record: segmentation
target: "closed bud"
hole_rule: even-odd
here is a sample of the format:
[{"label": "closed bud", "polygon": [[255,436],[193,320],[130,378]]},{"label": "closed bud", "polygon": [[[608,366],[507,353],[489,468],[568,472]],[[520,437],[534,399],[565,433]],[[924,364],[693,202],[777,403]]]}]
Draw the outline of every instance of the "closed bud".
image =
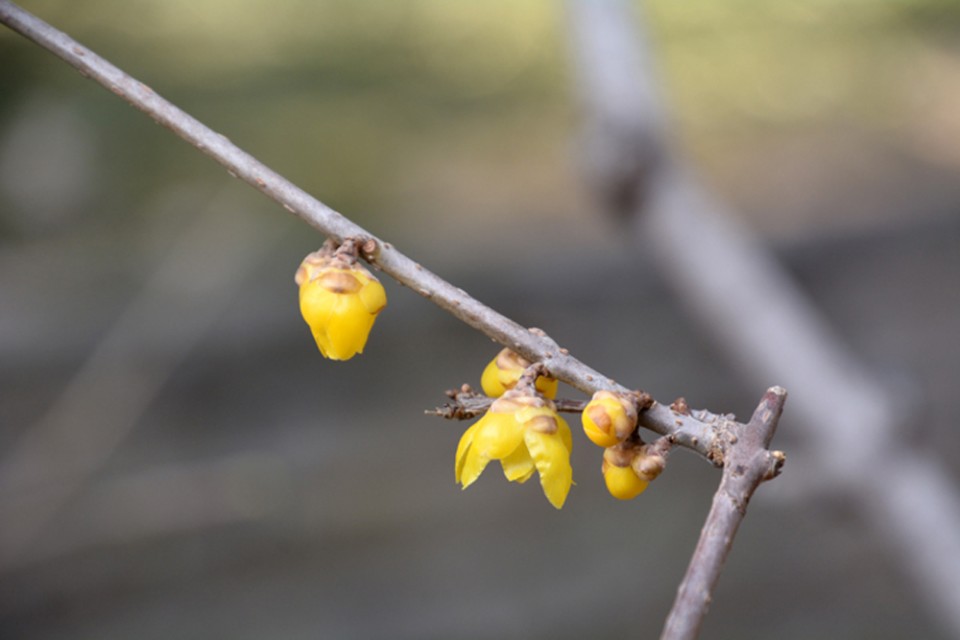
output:
[{"label": "closed bud", "polygon": [[611,447],[627,439],[636,428],[638,418],[635,404],[630,399],[609,391],[597,391],[583,411],[581,418],[584,431],[588,438],[597,445],[603,447]]},{"label": "closed bud", "polygon": [[649,481],[639,478],[629,466],[621,467],[611,464],[604,460],[602,467],[602,471],[608,492],[615,498],[621,500],[630,500],[641,494],[647,488]]},{"label": "closed bud", "polygon": [[[481,385],[485,394],[491,397],[499,397],[516,386],[525,369],[531,366],[530,362],[518,354],[509,349],[505,348],[487,365],[482,374]],[[556,379],[543,376],[538,376],[535,383],[536,389],[545,396],[552,399],[557,395],[558,383]]]},{"label": "closed bud", "polygon": [[302,316],[308,325],[322,355],[333,360],[346,360],[363,351],[376,317],[386,305],[386,296],[383,286],[367,269],[356,263],[328,255],[321,250],[307,256],[298,270],[295,279],[300,288],[299,297]]},{"label": "closed bud", "polygon": [[664,467],[665,461],[661,455],[646,455],[643,445],[635,442],[627,442],[605,449],[601,470],[609,493],[615,498],[622,500],[630,500],[644,492],[651,481],[657,477]]}]

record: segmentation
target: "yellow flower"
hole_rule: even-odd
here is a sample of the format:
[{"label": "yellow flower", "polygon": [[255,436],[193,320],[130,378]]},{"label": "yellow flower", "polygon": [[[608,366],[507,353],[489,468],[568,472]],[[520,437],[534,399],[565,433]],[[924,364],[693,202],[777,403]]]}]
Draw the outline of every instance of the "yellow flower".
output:
[{"label": "yellow flower", "polygon": [[607,391],[597,391],[584,409],[581,418],[584,431],[588,438],[597,445],[603,447],[611,447],[625,440],[635,430],[638,419],[636,407],[631,400],[620,395]]},{"label": "yellow flower", "polygon": [[641,494],[649,485],[648,481],[640,479],[633,471],[630,467],[620,467],[607,463],[605,460],[602,467],[605,483],[610,494],[614,497],[620,500],[629,500]]},{"label": "yellow flower", "polygon": [[643,493],[651,482],[661,473],[665,465],[665,459],[660,454],[648,454],[644,446],[627,442],[616,446],[605,449],[601,469],[607,489],[612,496],[620,500],[629,500]]},{"label": "yellow flower", "polygon": [[360,265],[317,252],[307,256],[297,273],[296,281],[301,286],[299,295],[301,312],[312,333],[323,356],[335,360],[346,360],[363,351],[377,314],[386,306],[386,295],[383,287],[369,271]]},{"label": "yellow flower", "polygon": [[[513,389],[525,369],[531,365],[529,361],[509,349],[505,348],[487,365],[482,374],[481,385],[485,394],[491,397],[500,397],[508,390]],[[554,398],[557,392],[558,384],[557,379],[541,376],[535,382],[537,390],[549,398]]]},{"label": "yellow flower", "polygon": [[465,489],[477,480],[490,460],[500,460],[505,475],[508,480],[523,483],[531,477],[535,471],[539,473],[542,489],[549,502],[558,510],[562,507],[572,485],[572,469],[570,463],[572,436],[569,426],[557,413],[552,400],[518,391],[509,391],[491,405],[490,410],[464,433],[459,443],[455,458],[455,479]]}]

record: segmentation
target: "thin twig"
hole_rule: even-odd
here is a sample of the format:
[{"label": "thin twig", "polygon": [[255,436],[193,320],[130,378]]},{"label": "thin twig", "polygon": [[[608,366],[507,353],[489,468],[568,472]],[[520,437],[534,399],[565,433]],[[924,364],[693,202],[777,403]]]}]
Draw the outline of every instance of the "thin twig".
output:
[{"label": "thin twig", "polygon": [[721,572],[739,526],[746,514],[747,504],[760,483],[777,475],[784,461],[782,452],[767,450],[786,400],[786,391],[779,387],[773,387],[766,392],[748,424],[729,422],[720,427],[729,445],[721,481],[685,576],[678,590],[678,594],[665,624],[661,640],[690,640],[697,637],[711,599],[711,594]]},{"label": "thin twig", "polygon": [[[462,420],[471,419],[485,413],[496,399],[473,391],[467,384],[460,389],[447,391],[447,396],[453,401],[431,410],[425,410],[425,414],[449,419]],[[575,413],[582,412],[587,403],[582,401],[559,398],[553,400],[558,412]]]},{"label": "thin twig", "polygon": [[[361,238],[376,245],[364,255],[370,263],[463,321],[533,362],[542,362],[554,377],[588,393],[603,389],[624,393],[630,391],[573,357],[548,336],[533,332],[481,303],[463,291],[429,271],[385,242],[310,195],[214,131],[161,97],[145,84],[128,75],[71,38],[8,0],[0,0],[0,22],[49,51],[145,113],[227,168],[229,173],[254,187],[325,234],[339,241],[349,238]],[[658,402],[640,415],[641,426],[660,434],[671,436],[675,443],[709,457],[715,433],[711,427],[692,416],[676,413]]]}]

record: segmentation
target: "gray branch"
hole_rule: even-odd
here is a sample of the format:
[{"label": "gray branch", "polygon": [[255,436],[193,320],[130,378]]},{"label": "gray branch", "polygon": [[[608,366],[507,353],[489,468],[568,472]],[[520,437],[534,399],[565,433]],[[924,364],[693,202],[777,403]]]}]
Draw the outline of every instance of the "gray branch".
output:
[{"label": "gray branch", "polygon": [[729,446],[720,485],[714,496],[711,508],[686,574],[679,588],[677,598],[664,627],[662,640],[696,639],[708,608],[713,590],[724,564],[739,526],[746,514],[747,504],[760,483],[777,475],[784,461],[783,453],[767,450],[786,401],[786,391],[777,386],[767,391],[747,425],[730,421],[722,426]]}]

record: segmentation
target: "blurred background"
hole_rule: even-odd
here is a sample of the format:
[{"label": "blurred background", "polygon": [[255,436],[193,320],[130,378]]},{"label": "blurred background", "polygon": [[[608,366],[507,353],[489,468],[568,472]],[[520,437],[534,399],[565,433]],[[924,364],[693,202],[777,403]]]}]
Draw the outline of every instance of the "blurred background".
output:
[{"label": "blurred background", "polygon": [[[454,385],[474,383],[498,346],[386,278],[389,301],[362,356],[343,364],[322,360],[298,312],[293,272],[324,238],[153,122],[5,27],[0,33],[0,638],[655,638],[672,601],[720,476],[688,451],[675,452],[665,475],[633,503],[617,503],[602,487],[599,450],[579,437],[573,455],[575,486],[562,512],[550,507],[535,484],[508,485],[493,468],[465,493],[453,483],[453,452],[466,425],[423,416]],[[746,419],[763,392],[697,329],[650,260],[595,203],[581,176],[578,105],[563,4],[543,1],[269,2],[265,0],[24,0],[25,7],[124,69],[300,186],[486,303],[528,326],[540,326],[585,362],[627,385]],[[912,399],[905,441],[938,453],[951,482],[957,483],[960,345],[960,5],[949,0],[681,3],[657,0],[643,4],[665,98],[679,138],[705,180],[770,247],[869,369]],[[951,638],[903,574],[907,559],[866,525],[849,496],[822,485],[813,456],[795,456],[779,480],[761,488],[735,544],[701,637]],[[788,403],[775,444],[789,455],[802,439]],[[897,483],[896,464],[878,460],[872,483]]]}]

